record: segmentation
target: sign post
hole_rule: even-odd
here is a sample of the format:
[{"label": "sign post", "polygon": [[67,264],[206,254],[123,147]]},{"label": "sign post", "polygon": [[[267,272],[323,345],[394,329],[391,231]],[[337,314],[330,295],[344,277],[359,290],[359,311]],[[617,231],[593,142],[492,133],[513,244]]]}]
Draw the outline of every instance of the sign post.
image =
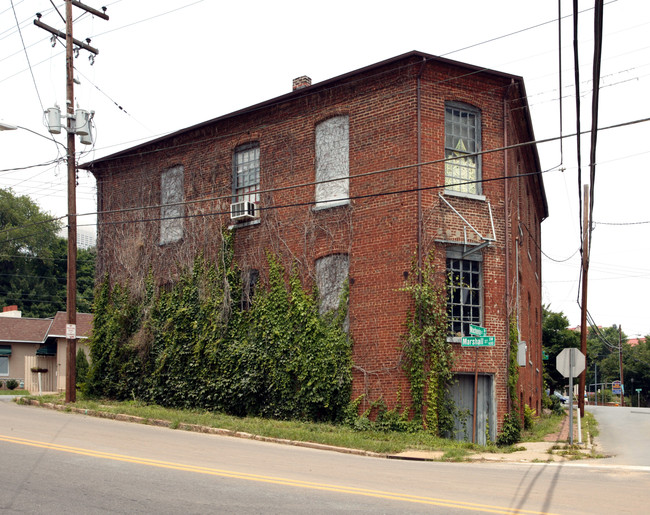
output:
[{"label": "sign post", "polygon": [[474,386],[473,424],[472,431],[472,442],[476,444],[476,430],[478,383],[478,357],[479,347],[488,347],[495,346],[495,336],[487,336],[487,329],[479,326],[471,325],[470,324],[469,329],[470,337],[462,337],[461,346],[464,347],[475,347],[476,349],[475,371]]},{"label": "sign post", "polygon": [[569,408],[570,426],[569,430],[570,438],[570,445],[573,445],[573,378],[581,374],[585,367],[586,361],[585,356],[578,348],[564,348],[558,355],[556,359],[556,369],[565,377],[569,377]]}]

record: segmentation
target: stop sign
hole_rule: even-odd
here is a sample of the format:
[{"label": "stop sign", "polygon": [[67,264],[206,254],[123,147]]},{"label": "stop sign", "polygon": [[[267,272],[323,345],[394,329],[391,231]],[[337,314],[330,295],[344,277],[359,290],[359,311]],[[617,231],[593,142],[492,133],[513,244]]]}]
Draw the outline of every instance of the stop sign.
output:
[{"label": "stop sign", "polygon": [[558,355],[556,359],[556,369],[565,377],[577,377],[585,368],[585,356],[578,348],[564,348]]}]

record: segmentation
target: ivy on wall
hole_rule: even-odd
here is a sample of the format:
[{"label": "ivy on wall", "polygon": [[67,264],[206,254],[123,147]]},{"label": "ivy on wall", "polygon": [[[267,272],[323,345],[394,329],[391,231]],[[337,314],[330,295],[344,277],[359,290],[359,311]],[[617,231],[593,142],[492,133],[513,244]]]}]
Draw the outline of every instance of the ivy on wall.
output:
[{"label": "ivy on wall", "polygon": [[509,412],[505,414],[501,433],[497,436],[497,445],[511,445],[518,442],[521,437],[521,420],[517,404],[517,387],[519,376],[519,367],[517,359],[517,353],[519,341],[519,333],[517,327],[517,317],[515,312],[510,316],[509,329],[509,344],[510,346],[507,383],[510,402],[510,408]]},{"label": "ivy on wall", "polygon": [[259,285],[247,310],[241,309],[242,282],[241,273],[233,259],[233,236],[227,232],[221,254],[213,264],[198,256],[192,269],[185,272],[173,286],[155,289],[153,278],[149,278],[142,298],[135,298],[124,285],[109,286],[107,277],[99,287],[95,299],[95,321],[90,343],[92,361],[86,385],[89,394],[120,399],[136,399],[171,407],[217,410],[232,414],[333,421],[343,418],[350,400],[351,384],[351,343],[343,327],[347,311],[347,286],[344,290],[338,310],[319,316],[317,290],[305,291],[295,270],[287,272],[271,254],[267,256],[269,271],[267,284]]},{"label": "ivy on wall", "polygon": [[407,332],[404,342],[404,353],[403,366],[409,381],[415,421],[421,422],[423,426],[433,433],[439,436],[450,434],[453,430],[455,406],[448,392],[453,378],[452,368],[454,358],[451,345],[447,340],[448,327],[446,294],[443,280],[437,276],[432,254],[425,258],[421,271],[414,264],[409,282],[402,290],[412,295],[414,307],[407,324]]}]

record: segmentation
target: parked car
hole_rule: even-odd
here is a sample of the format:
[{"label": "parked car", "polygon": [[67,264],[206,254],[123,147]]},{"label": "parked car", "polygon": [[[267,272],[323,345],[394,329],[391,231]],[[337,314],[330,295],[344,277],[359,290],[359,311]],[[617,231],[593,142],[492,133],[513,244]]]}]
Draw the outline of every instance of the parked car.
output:
[{"label": "parked car", "polygon": [[[561,402],[559,403],[564,404],[568,403],[569,399],[568,397],[563,395],[559,392],[554,390],[553,395]],[[546,394],[549,395],[550,395],[549,390],[546,390]]]}]

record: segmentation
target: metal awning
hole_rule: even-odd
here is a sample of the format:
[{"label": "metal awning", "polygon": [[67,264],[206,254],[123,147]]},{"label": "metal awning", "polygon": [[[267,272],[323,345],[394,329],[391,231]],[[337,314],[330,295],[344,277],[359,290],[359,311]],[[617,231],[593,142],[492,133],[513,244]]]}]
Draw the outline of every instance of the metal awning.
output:
[{"label": "metal awning", "polygon": [[40,347],[36,352],[37,357],[38,356],[56,356],[57,352],[57,345],[56,341],[55,341]]},{"label": "metal awning", "polygon": [[11,356],[11,346],[9,345],[0,345],[0,356],[7,356],[5,357]]}]

